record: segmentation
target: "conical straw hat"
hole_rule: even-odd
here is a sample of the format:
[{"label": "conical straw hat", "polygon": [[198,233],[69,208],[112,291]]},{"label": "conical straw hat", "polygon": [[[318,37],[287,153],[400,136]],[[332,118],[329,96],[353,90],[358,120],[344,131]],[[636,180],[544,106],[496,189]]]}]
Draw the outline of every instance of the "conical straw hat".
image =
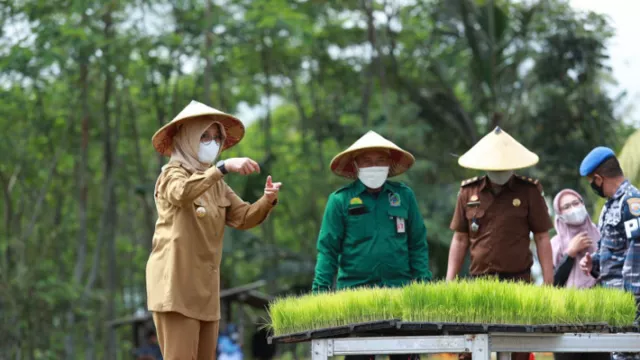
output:
[{"label": "conical straw hat", "polygon": [[521,169],[535,165],[539,160],[538,156],[526,148],[507,133],[497,126],[493,131],[485,136],[475,145],[463,155],[458,160],[459,165],[466,168],[489,171],[500,171]]},{"label": "conical straw hat", "polygon": [[373,131],[369,131],[349,147],[349,148],[335,156],[332,160],[330,165],[331,169],[335,174],[348,178],[357,178],[357,170],[354,164],[354,158],[364,150],[385,150],[389,151],[391,162],[388,177],[400,175],[410,168],[415,163],[415,158],[408,152],[402,149],[390,141]]},{"label": "conical straw hat", "polygon": [[245,133],[245,129],[243,124],[240,120],[233,116],[199,102],[192,100],[173,120],[159,129],[152,138],[152,143],[156,151],[166,156],[171,156],[173,138],[178,128],[179,124],[190,119],[205,116],[209,116],[213,120],[220,122],[224,126],[226,137],[223,145],[221,151],[228,149],[237,144],[243,137]]}]

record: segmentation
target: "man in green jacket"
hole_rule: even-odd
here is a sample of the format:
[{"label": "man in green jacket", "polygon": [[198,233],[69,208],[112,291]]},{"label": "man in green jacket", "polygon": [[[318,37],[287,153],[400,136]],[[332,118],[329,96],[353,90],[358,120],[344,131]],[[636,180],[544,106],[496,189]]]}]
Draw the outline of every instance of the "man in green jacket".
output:
[{"label": "man in green jacket", "polygon": [[313,293],[365,286],[399,287],[414,281],[430,281],[432,276],[428,262],[428,247],[426,237],[426,228],[413,191],[404,184],[387,180],[387,178],[402,174],[414,164],[415,160],[412,155],[373,131],[369,131],[346,150],[336,156],[331,163],[331,170],[336,174],[356,181],[335,191],[329,197],[317,243],[318,256],[312,289]]}]

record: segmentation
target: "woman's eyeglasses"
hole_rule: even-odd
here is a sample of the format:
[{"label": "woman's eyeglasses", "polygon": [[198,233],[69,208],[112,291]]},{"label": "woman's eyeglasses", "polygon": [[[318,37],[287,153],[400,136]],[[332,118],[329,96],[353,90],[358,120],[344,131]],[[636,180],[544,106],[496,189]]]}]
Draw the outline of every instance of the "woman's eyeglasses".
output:
[{"label": "woman's eyeglasses", "polygon": [[212,136],[208,133],[203,133],[200,140],[201,143],[207,145],[211,143],[211,142],[215,140],[216,142],[220,144],[222,140],[222,138],[220,135]]},{"label": "woman's eyeglasses", "polygon": [[560,209],[564,211],[568,210],[573,207],[577,207],[581,205],[583,201],[579,200],[575,200],[571,202],[560,207]]}]

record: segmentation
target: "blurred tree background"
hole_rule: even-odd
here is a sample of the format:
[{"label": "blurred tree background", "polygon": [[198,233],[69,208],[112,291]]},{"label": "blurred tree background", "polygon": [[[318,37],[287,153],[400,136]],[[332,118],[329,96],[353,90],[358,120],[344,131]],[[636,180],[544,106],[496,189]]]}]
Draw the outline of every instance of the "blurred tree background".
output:
[{"label": "blurred tree background", "polygon": [[127,359],[129,333],[115,333],[102,325],[107,321],[146,308],[144,274],[156,216],[151,191],[164,160],[151,148],[150,137],[193,99],[232,113],[253,109],[244,141],[223,157],[250,156],[263,164],[262,173],[248,177],[230,175],[227,181],[248,202],[260,197],[267,174],[283,182],[280,206],[265,225],[249,232],[227,231],[224,247],[223,286],[230,287],[265,278],[270,295],[310,285],[315,264],[315,243],[327,196],[346,182],[330,173],[329,160],[371,128],[416,155],[417,165],[400,178],[416,191],[427,228],[432,270],[437,278],[444,278],[451,232],[448,227],[460,181],[478,174],[458,167],[456,158],[497,125],[541,156],[540,164],[522,173],[542,180],[548,198],[564,187],[577,188],[595,201],[576,171],[581,159],[594,145],[605,144],[618,151],[634,129],[614,115],[620,100],[604,90],[612,80],[605,45],[614,31],[601,14],[575,12],[566,1],[446,0],[119,0],[18,0],[1,3],[0,82],[0,189],[0,359]]}]

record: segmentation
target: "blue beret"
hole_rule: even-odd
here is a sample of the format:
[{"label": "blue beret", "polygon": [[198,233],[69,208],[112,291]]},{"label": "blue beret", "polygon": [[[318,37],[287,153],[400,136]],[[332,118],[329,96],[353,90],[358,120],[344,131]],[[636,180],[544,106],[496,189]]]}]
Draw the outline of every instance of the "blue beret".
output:
[{"label": "blue beret", "polygon": [[587,176],[594,172],[596,168],[600,165],[606,160],[616,155],[610,148],[600,146],[593,149],[583,160],[580,166],[579,172],[581,176]]}]

